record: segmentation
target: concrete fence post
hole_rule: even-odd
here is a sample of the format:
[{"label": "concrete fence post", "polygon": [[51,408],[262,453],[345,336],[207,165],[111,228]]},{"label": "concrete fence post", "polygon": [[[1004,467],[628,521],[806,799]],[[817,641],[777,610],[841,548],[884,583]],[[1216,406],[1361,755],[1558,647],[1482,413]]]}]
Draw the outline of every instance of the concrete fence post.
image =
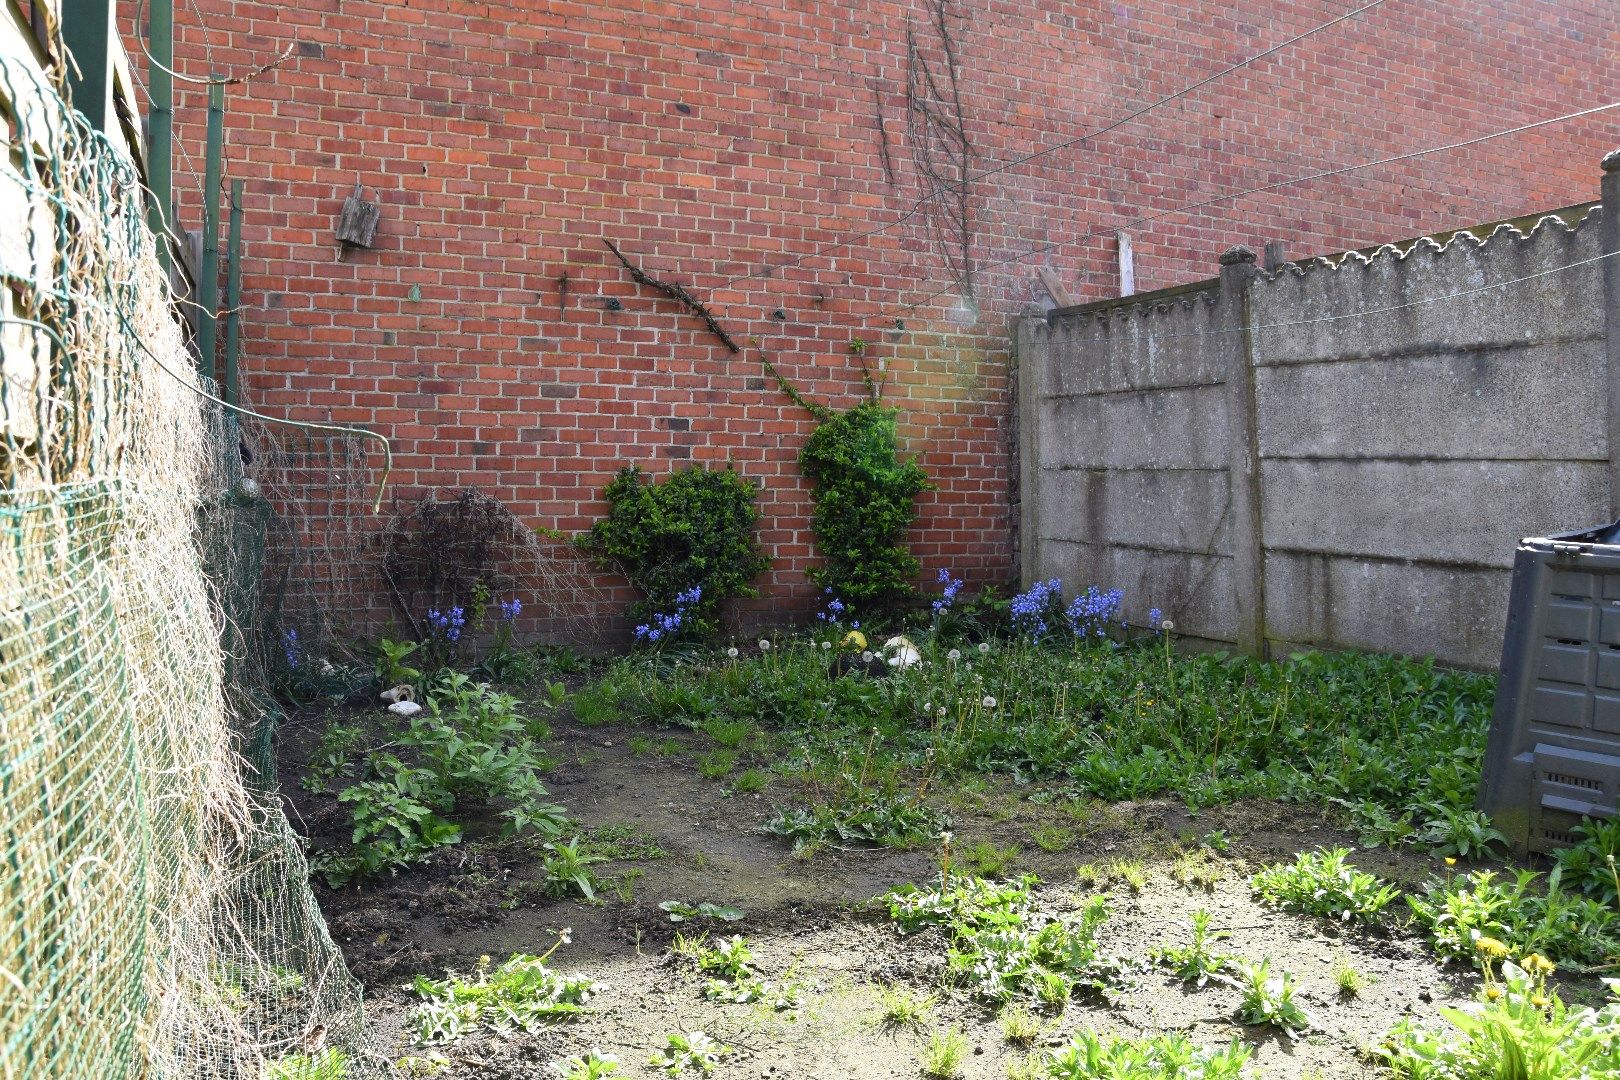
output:
[{"label": "concrete fence post", "polygon": [[1028,317],[1017,320],[1013,349],[1017,425],[1015,450],[1017,455],[1018,485],[1016,573],[1021,588],[1028,588],[1039,564],[1040,448],[1041,414],[1040,409],[1041,391],[1050,344],[1050,334],[1042,334],[1040,343],[1035,340],[1037,319]]},{"label": "concrete fence post", "polygon": [[1607,422],[1609,469],[1610,520],[1620,520],[1620,253],[1620,217],[1620,149],[1602,159],[1600,239],[1601,252],[1605,257],[1602,263],[1607,374],[1608,417]]},{"label": "concrete fence post", "polygon": [[1229,445],[1228,482],[1234,592],[1234,637],[1237,648],[1251,655],[1263,657],[1266,653],[1264,560],[1256,393],[1251,323],[1250,291],[1257,274],[1255,251],[1238,245],[1220,255],[1220,304],[1233,339],[1226,348],[1228,363],[1225,379]]}]

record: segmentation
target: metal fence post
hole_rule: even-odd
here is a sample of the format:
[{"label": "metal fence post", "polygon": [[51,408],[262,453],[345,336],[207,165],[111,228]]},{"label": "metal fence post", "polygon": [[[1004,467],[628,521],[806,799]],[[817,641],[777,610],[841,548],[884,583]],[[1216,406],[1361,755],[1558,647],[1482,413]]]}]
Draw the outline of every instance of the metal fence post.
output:
[{"label": "metal fence post", "polygon": [[204,193],[204,217],[202,255],[198,287],[200,311],[198,335],[199,371],[210,378],[217,377],[217,314],[219,306],[219,210],[223,149],[224,85],[216,81],[209,85]]}]

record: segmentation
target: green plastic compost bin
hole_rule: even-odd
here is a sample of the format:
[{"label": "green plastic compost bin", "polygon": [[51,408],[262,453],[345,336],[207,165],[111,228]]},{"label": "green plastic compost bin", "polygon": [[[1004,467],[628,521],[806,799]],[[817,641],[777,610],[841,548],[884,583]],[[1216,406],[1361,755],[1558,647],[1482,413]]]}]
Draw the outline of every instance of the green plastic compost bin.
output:
[{"label": "green plastic compost bin", "polygon": [[1519,853],[1554,850],[1573,842],[1571,830],[1583,817],[1612,818],[1620,805],[1620,524],[1522,541],[1516,553],[1496,700],[1478,802]]}]

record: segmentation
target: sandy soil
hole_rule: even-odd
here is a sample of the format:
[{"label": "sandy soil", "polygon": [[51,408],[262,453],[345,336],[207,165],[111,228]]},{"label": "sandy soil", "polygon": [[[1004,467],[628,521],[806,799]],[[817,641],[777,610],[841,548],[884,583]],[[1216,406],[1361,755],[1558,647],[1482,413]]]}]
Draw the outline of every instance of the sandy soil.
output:
[{"label": "sandy soil", "polygon": [[[900,986],[938,995],[931,1023],[961,1028],[972,1046],[962,1071],[969,1078],[1005,1077],[1009,1062],[1031,1049],[1008,1046],[995,1014],[963,992],[939,986],[946,946],[936,931],[905,937],[868,901],[896,885],[931,880],[938,871],[936,851],[829,851],[804,860],[759,828],[777,806],[794,799],[779,777],[760,794],[729,795],[725,780],[703,780],[693,762],[713,745],[700,733],[583,727],[562,721],[552,745],[561,762],[547,779],[552,794],[586,830],[614,830],[664,854],[617,860],[596,868],[618,883],[593,904],[542,895],[535,851],[527,844],[470,841],[399,877],[339,892],[316,888],[334,936],[367,988],[367,1009],[379,1050],[393,1058],[437,1052],[449,1060],[445,1078],[551,1077],[549,1062],[593,1046],[620,1056],[629,1077],[657,1076],[645,1061],[670,1032],[700,1029],[734,1048],[715,1076],[823,1079],[917,1077],[927,1029],[889,1030],[878,1021],[877,987]],[[960,852],[981,839],[1020,850],[1009,871],[1039,874],[1041,903],[1056,909],[1100,889],[1111,897],[1104,941],[1120,955],[1143,959],[1154,946],[1186,941],[1188,914],[1202,906],[1230,936],[1223,950],[1291,971],[1318,1029],[1296,1042],[1234,1022],[1238,991],[1218,985],[1190,992],[1166,972],[1149,970],[1116,1006],[1081,1000],[1047,1019],[1041,1042],[1057,1046],[1080,1027],[1136,1035],[1177,1030],[1208,1046],[1239,1038],[1253,1045],[1252,1069],[1260,1077],[1325,1078],[1368,1075],[1360,1053],[1406,1012],[1427,1016],[1470,993],[1470,973],[1439,968],[1413,938],[1270,911],[1249,898],[1246,877],[1261,864],[1319,846],[1355,843],[1310,808],[1257,801],[1204,811],[1193,819],[1179,803],[1079,804],[1048,788],[1000,782],[942,795]],[[413,974],[470,969],[479,956],[544,951],[564,925],[574,932],[551,965],[591,975],[606,985],[589,1014],[534,1035],[476,1036],[433,1050],[411,1046],[403,1027],[414,998],[403,987]],[[767,979],[800,985],[803,1005],[793,1014],[707,1001],[695,976],[670,961],[667,946],[676,928],[657,904],[669,899],[730,904],[746,913],[741,922],[714,926],[716,932],[745,934]],[[308,716],[291,724],[283,740],[283,778],[293,816],[319,843],[341,834],[343,817],[331,798],[297,790],[301,764],[325,720]],[[1361,866],[1396,880],[1416,881],[1433,868],[1432,860],[1374,849],[1357,854]],[[1119,859],[1142,861],[1147,881],[1138,892],[1114,875],[1094,885],[1077,879],[1077,866],[1105,867]],[[1370,981],[1354,998],[1337,993],[1332,968],[1339,959],[1353,963]],[[1178,861],[1177,854],[1214,829],[1231,838],[1228,850]],[[1032,837],[1044,826],[1073,833],[1056,851],[1041,850]],[[1048,847],[1063,836],[1043,832]]]}]

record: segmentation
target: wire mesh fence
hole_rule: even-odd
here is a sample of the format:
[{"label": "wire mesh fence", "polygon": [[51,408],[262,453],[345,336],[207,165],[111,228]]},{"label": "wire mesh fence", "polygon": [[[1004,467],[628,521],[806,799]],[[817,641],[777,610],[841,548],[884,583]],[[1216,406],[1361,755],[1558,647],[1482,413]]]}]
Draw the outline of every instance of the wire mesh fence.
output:
[{"label": "wire mesh fence", "polygon": [[[0,57],[0,114],[11,150],[0,166],[0,594],[0,983],[0,1077],[263,1077],[333,1080],[386,1073],[362,1048],[359,990],[330,939],[308,888],[305,860],[275,798],[269,739],[275,712],[265,673],[275,641],[265,561],[290,521],[243,471],[244,447],[261,436],[203,398],[147,227],[135,165],[67,106],[33,67]],[[344,464],[345,478],[366,467],[362,458]]]}]

